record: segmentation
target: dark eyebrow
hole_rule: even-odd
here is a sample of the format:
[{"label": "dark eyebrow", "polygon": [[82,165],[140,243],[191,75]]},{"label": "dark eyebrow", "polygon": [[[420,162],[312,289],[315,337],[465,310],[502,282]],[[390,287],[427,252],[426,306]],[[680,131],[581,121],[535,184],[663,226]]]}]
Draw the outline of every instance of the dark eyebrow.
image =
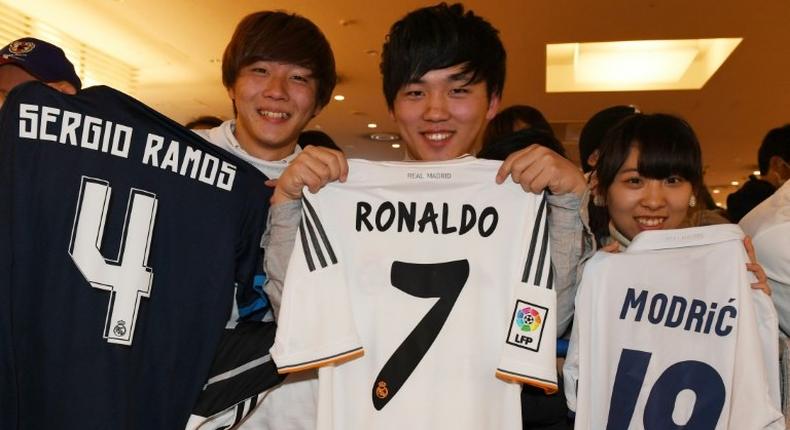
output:
[{"label": "dark eyebrow", "polygon": [[465,83],[470,83],[470,82],[472,78],[472,72],[460,72],[449,76],[449,80],[453,82],[457,82],[462,81]]},{"label": "dark eyebrow", "polygon": [[[447,80],[451,82],[460,82],[469,83],[472,77],[472,72],[464,72],[462,71],[449,76]],[[407,84],[421,84],[425,83],[421,75],[420,77],[407,81]]]}]

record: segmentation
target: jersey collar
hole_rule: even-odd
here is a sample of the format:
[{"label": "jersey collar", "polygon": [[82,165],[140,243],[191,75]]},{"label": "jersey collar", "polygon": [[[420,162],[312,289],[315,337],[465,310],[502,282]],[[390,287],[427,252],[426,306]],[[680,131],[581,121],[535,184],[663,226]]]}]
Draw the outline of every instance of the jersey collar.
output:
[{"label": "jersey collar", "polygon": [[721,224],[712,226],[685,228],[681,229],[646,231],[639,233],[632,241],[626,250],[627,253],[649,250],[656,250],[676,248],[700,246],[734,240],[742,240],[744,236],[743,231],[736,224]]}]

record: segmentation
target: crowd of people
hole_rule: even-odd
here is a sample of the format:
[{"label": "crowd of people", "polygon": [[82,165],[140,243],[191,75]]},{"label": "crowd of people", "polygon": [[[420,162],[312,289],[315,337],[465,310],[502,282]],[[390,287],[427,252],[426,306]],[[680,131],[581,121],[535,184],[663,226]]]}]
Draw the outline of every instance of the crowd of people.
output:
[{"label": "crowd of people", "polygon": [[[579,287],[599,275],[584,270],[593,253],[627,254],[637,252],[639,239],[669,230],[689,229],[690,234],[724,234],[714,228],[739,223],[748,236],[738,236],[739,267],[727,267],[759,301],[772,297],[775,306],[762,313],[751,312],[751,298],[738,302],[738,315],[764,327],[760,345],[774,345],[775,354],[759,362],[735,364],[759,368],[767,398],[754,397],[750,419],[738,421],[742,411],[717,413],[710,428],[742,428],[736,424],[748,422],[749,428],[785,428],[786,380],[787,338],[790,333],[790,245],[790,124],[769,131],[758,153],[760,172],[729,198],[726,212],[714,206],[704,183],[701,148],[691,124],[676,116],[660,112],[643,112],[632,106],[609,106],[591,117],[581,132],[579,145],[581,168],[573,163],[540,110],[524,105],[499,109],[506,79],[506,53],[497,30],[483,18],[459,4],[441,4],[411,11],[391,26],[380,56],[384,98],[404,142],[408,162],[445,162],[469,155],[482,139],[478,158],[502,161],[491,173],[490,189],[514,181],[526,194],[545,194],[552,283],[557,305],[549,311],[556,320],[557,370],[561,371],[568,338],[572,354],[578,354],[579,320],[573,321]],[[261,11],[247,16],[239,23],[223,55],[222,80],[233,106],[233,119],[202,117],[186,125],[206,140],[252,165],[265,175],[272,192],[266,229],[261,240],[260,283],[238,286],[231,317],[208,382],[232,371],[238,383],[226,390],[240,392],[190,415],[187,428],[299,429],[400,428],[444,428],[427,406],[385,425],[377,418],[348,422],[325,400],[319,371],[311,369],[263,384],[251,395],[243,372],[267,359],[280,318],[297,318],[287,304],[287,272],[295,243],[310,244],[304,230],[321,229],[303,196],[349,178],[349,164],[341,149],[324,133],[303,129],[328,104],[337,80],[334,56],[325,35],[307,18],[287,12]],[[44,41],[27,37],[12,42],[0,51],[0,103],[16,85],[38,80],[65,94],[80,94],[81,82],[61,49]],[[558,379],[559,393],[526,378],[517,410],[497,409],[490,414],[512,414],[523,429],[573,429],[578,398],[584,395],[580,384],[588,357],[576,357],[571,365],[574,378]],[[670,420],[681,429],[684,421],[702,420],[701,403],[679,406],[686,418],[673,418],[674,401],[682,389],[691,389],[700,400],[708,385],[686,386],[671,395]],[[271,334],[252,354],[231,367],[216,365],[238,345],[260,340],[262,331]],[[458,411],[489,407],[485,400],[491,393],[481,392],[470,398],[456,398]],[[475,411],[466,429],[492,423],[513,429],[512,422]],[[607,414],[611,423],[635,409],[622,406],[614,392]],[[690,297],[705,297],[694,283],[705,283],[704,278],[690,276],[691,283],[679,290]],[[644,429],[665,421],[652,415],[651,400],[644,401]],[[645,306],[652,324],[658,300],[646,305],[633,295],[629,307]],[[722,318],[695,330],[707,333],[721,324]],[[735,408],[738,402],[721,399],[723,408]],[[197,402],[207,402],[209,382]],[[694,331],[690,309],[685,331]],[[640,289],[647,281],[633,274]],[[652,264],[649,255],[641,257],[641,264]],[[577,428],[590,428],[588,423],[575,422]],[[675,247],[702,246],[696,242]],[[493,377],[494,369],[482,369]]]}]

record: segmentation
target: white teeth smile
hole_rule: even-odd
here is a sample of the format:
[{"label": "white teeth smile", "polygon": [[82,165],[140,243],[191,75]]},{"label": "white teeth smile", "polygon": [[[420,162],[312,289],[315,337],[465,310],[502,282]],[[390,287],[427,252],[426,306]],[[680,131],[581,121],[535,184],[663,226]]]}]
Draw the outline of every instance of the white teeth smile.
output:
[{"label": "white teeth smile", "polygon": [[287,119],[291,116],[287,113],[283,112],[263,111],[259,111],[259,113],[263,116],[268,118],[279,119]]},{"label": "white teeth smile", "polygon": [[451,137],[453,133],[448,133],[445,132],[441,133],[424,133],[425,137],[429,140],[435,141],[439,141],[447,139]]},{"label": "white teeth smile", "polygon": [[664,218],[646,217],[639,217],[635,219],[639,224],[644,225],[650,227],[656,226],[660,224],[664,221]]}]

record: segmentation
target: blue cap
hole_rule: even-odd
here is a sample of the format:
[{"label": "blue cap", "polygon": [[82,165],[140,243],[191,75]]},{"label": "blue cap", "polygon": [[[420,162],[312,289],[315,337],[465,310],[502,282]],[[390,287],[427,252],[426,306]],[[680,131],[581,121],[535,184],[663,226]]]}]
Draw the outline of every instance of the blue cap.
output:
[{"label": "blue cap", "polygon": [[67,59],[63,50],[52,44],[35,38],[25,37],[14,41],[4,47],[0,52],[0,66],[10,64],[20,67],[38,79],[44,82],[50,82],[65,81],[71,83],[77,90],[81,89],[82,84],[72,63]]}]

